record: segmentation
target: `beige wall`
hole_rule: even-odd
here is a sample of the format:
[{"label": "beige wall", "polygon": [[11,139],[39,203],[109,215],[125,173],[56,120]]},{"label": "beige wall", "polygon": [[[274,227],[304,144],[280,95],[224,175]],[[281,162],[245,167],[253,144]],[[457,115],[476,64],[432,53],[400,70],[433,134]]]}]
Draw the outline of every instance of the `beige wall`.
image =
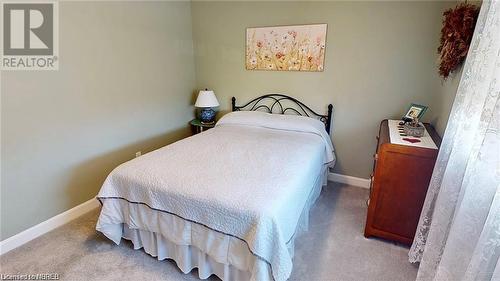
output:
[{"label": "beige wall", "polygon": [[60,2],[60,67],[58,71],[23,71],[1,72],[1,240],[43,221],[95,196],[106,175],[117,165],[134,157],[136,150],[146,152],[164,145],[188,134],[188,123],[192,115],[191,101],[195,83],[190,3],[154,2]]},{"label": "beige wall", "polygon": [[[299,98],[319,112],[326,112],[326,104],[334,104],[333,139],[338,159],[335,171],[347,175],[368,178],[372,168],[372,159],[379,122],[385,118],[399,118],[411,102],[422,103],[430,106],[424,121],[435,120],[441,108],[435,108],[436,93],[441,83],[436,71],[436,53],[443,9],[447,5],[437,1],[401,2],[362,2],[358,1],[346,2],[278,2],[192,2],[194,44],[195,48],[197,88],[213,88],[221,103],[221,110],[230,109],[230,96],[236,96],[240,103],[267,92],[282,92]],[[246,71],[244,66],[245,27],[297,24],[303,23],[328,23],[325,71],[320,73],[292,72]]]},{"label": "beige wall", "polygon": [[450,75],[447,80],[441,81],[441,84],[436,92],[436,99],[434,103],[434,108],[437,113],[432,121],[432,123],[441,137],[443,136],[456,93],[460,80],[462,72],[462,67]]},{"label": "beige wall", "polygon": [[[463,70],[462,66],[450,74],[450,75],[446,80],[440,79],[440,83],[436,86],[436,90],[434,93],[434,97],[433,108],[435,113],[431,121],[438,133],[443,137],[453,103]],[[455,7],[458,2],[453,1],[443,2],[443,10]],[[469,3],[479,6],[482,4],[478,1],[473,1]]]}]

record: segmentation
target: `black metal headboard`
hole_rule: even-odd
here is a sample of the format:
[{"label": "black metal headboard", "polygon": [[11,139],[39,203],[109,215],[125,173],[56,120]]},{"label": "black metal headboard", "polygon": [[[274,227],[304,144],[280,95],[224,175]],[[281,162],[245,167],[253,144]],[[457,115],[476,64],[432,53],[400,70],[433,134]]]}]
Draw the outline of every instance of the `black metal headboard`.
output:
[{"label": "black metal headboard", "polygon": [[[291,111],[299,115],[304,116],[311,117],[315,117],[325,124],[325,128],[328,133],[330,133],[330,129],[333,106],[332,104],[328,104],[328,111],[327,115],[322,115],[317,113],[307,106],[300,101],[292,97],[286,95],[280,94],[265,94],[267,95],[260,96],[241,106],[236,106],[236,98],[232,96],[232,111],[237,111],[244,110],[253,111],[257,111],[260,109],[264,109],[269,113],[273,113],[284,114],[288,111]],[[289,104],[291,103],[294,107],[284,107],[282,101],[290,101]],[[275,107],[279,110],[277,111],[273,111]]]}]

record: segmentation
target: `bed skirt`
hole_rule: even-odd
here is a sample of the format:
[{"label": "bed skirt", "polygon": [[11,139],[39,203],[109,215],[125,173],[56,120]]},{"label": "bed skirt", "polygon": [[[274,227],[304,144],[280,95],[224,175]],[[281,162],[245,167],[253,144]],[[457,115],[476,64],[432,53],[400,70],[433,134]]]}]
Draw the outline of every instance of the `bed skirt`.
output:
[{"label": "bed skirt", "polygon": [[[201,225],[181,219],[170,214],[153,210],[144,205],[132,204],[122,200],[104,200],[98,224],[96,228],[118,245],[122,238],[129,240],[133,243],[135,249],[143,248],[145,252],[159,260],[170,259],[174,260],[181,271],[187,273],[198,267],[198,277],[205,280],[213,274],[225,281],[237,280],[242,281],[248,280],[273,281],[272,270],[268,262],[252,254],[245,242],[237,238],[213,230]],[[323,185],[327,183],[327,172],[325,168],[320,174],[301,214],[294,236],[287,245],[288,250],[293,257],[295,237],[308,229],[309,217],[309,211],[319,196]],[[118,212],[121,216],[115,216]]]},{"label": "bed skirt", "polygon": [[[170,259],[174,260],[178,268],[185,274],[191,272],[194,268],[198,268],[198,277],[201,279],[207,279],[213,274],[224,280],[251,280],[251,273],[247,271],[238,269],[237,267],[219,262],[203,251],[192,245],[179,245],[172,242],[165,238],[161,234],[135,229],[131,229],[125,226],[124,231],[123,238],[131,241],[136,249],[144,248],[144,251],[159,260]],[[265,263],[259,266],[267,267]],[[266,269],[264,272],[268,272]]]}]

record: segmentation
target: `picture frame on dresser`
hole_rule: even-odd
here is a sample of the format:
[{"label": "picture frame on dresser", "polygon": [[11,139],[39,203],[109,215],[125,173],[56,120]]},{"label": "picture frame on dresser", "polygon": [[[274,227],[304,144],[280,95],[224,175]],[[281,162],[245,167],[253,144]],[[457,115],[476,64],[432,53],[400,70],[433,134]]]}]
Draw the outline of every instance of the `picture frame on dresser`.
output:
[{"label": "picture frame on dresser", "polygon": [[428,108],[427,106],[414,103],[411,103],[402,119],[406,121],[406,120],[411,121],[415,117],[419,120],[421,120]]}]

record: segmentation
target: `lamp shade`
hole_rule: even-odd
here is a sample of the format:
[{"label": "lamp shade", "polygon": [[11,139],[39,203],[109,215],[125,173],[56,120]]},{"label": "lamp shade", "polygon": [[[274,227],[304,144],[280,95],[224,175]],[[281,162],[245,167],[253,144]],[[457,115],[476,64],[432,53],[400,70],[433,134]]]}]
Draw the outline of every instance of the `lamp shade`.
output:
[{"label": "lamp shade", "polygon": [[219,106],[219,103],[216,97],[214,92],[210,90],[203,90],[199,92],[195,105],[195,107],[203,108],[210,107],[215,107]]}]

